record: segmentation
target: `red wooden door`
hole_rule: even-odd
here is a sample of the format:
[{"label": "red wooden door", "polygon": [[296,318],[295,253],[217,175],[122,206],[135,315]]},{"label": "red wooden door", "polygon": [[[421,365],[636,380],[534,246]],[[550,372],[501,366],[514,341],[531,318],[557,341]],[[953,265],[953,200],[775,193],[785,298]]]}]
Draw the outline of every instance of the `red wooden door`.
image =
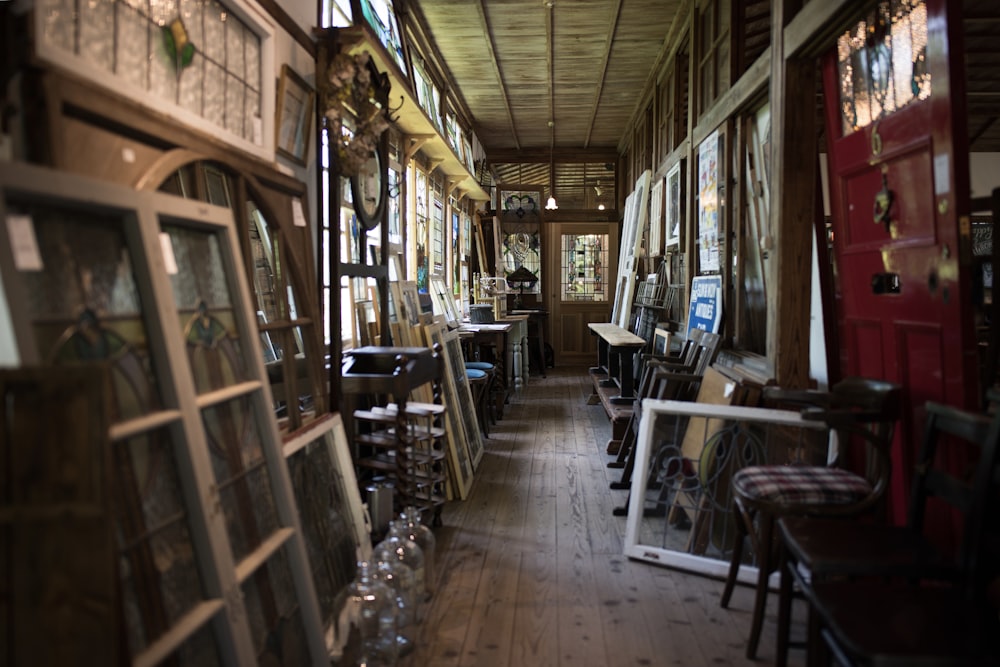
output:
[{"label": "red wooden door", "polygon": [[919,444],[925,402],[930,399],[970,408],[978,402],[977,362],[970,293],[968,149],[964,126],[964,89],[960,38],[960,3],[932,0],[897,0],[881,3],[859,26],[848,32],[825,62],[826,121],[836,272],[840,374],[879,377],[904,386],[904,412],[894,445],[890,506],[897,521],[904,516],[915,451]]}]

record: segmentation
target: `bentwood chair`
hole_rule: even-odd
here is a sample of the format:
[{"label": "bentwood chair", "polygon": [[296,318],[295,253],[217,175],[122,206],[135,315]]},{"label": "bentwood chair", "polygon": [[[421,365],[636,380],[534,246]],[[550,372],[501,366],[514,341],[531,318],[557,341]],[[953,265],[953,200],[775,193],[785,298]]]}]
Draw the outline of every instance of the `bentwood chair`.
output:
[{"label": "bentwood chair", "polygon": [[[900,409],[900,386],[879,380],[853,377],[841,381],[828,392],[764,389],[765,405],[787,408],[800,405],[804,418],[825,421],[837,435],[838,455],[830,465],[791,464],[781,463],[746,467],[734,474],[731,485],[736,531],[729,571],[721,599],[721,607],[728,607],[742,561],[744,541],[750,541],[759,573],[746,654],[749,659],[755,658],[764,619],[770,575],[777,567],[774,521],[783,516],[811,516],[850,517],[877,509],[888,485],[890,469],[890,446]],[[842,454],[861,444],[865,454],[862,474],[841,466],[847,457]]]},{"label": "bentwood chair", "polygon": [[[990,639],[999,635],[996,606],[990,606],[984,597],[997,570],[985,567],[991,561],[988,549],[997,527],[989,529],[986,522],[995,518],[1000,432],[1000,416],[990,417],[928,402],[923,441],[915,469],[907,524],[901,527],[817,518],[782,518],[778,528],[782,542],[778,624],[777,666],[786,665],[793,579],[809,604],[808,644],[810,663],[816,663],[824,649],[821,636],[843,664],[927,665],[978,664],[1000,665],[996,642]],[[941,532],[941,523],[926,520],[929,512],[938,516],[961,517],[961,538],[957,556],[942,546],[928,528]],[[979,454],[970,475],[964,462]]]}]

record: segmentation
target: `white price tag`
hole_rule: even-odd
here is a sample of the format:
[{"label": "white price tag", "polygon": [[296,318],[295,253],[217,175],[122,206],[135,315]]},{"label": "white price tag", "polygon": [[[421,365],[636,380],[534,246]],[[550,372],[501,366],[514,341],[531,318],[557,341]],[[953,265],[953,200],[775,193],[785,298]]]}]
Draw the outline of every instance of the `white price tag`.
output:
[{"label": "white price tag", "polygon": [[27,215],[8,215],[6,219],[8,232],[15,268],[21,271],[40,271],[44,268],[31,217]]},{"label": "white price tag", "polygon": [[161,249],[163,256],[166,272],[170,275],[176,275],[179,271],[172,246],[172,242],[169,234],[164,231],[159,234]]},{"label": "white price tag", "polygon": [[301,201],[301,200],[297,198],[292,200],[293,216],[293,222],[295,226],[302,227],[306,227],[307,223]]}]

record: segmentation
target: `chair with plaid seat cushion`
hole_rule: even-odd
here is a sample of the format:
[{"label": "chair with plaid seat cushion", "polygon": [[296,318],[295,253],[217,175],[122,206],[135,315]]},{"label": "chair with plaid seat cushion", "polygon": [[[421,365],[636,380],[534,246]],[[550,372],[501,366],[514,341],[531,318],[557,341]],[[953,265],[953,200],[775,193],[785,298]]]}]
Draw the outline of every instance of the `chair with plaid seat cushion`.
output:
[{"label": "chair with plaid seat cushion", "polygon": [[759,571],[751,626],[746,652],[748,658],[755,659],[764,618],[770,575],[776,568],[774,526],[776,519],[785,516],[855,516],[877,508],[888,485],[890,467],[889,450],[900,409],[900,386],[883,381],[856,377],[843,380],[828,392],[773,389],[765,391],[765,403],[777,407],[799,407],[805,418],[825,421],[836,434],[840,452],[850,451],[859,443],[863,443],[865,458],[864,473],[858,473],[839,465],[843,456],[835,458],[830,465],[777,464],[750,466],[735,473],[731,481],[736,530],[729,571],[721,599],[722,607],[728,606],[743,557],[743,543],[749,539]]}]

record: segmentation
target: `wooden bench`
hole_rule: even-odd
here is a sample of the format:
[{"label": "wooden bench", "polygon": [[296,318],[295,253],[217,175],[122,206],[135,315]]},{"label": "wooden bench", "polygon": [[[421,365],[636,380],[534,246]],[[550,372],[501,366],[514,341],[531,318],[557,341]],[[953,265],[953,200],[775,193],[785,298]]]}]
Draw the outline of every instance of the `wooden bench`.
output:
[{"label": "wooden bench", "polygon": [[627,430],[632,414],[635,396],[634,361],[635,356],[646,348],[645,340],[616,325],[609,323],[588,323],[591,333],[598,337],[598,365],[589,369],[594,386],[594,392],[589,402],[593,405],[600,401],[612,424],[612,434],[607,446],[608,451],[616,450]]},{"label": "wooden bench", "polygon": [[612,393],[608,399],[612,405],[630,405],[635,397],[634,388],[634,356],[645,348],[647,343],[644,339],[616,325],[609,323],[588,323],[592,335],[598,336],[598,365],[590,369],[591,375],[602,376],[600,386],[617,388],[617,392]]}]

